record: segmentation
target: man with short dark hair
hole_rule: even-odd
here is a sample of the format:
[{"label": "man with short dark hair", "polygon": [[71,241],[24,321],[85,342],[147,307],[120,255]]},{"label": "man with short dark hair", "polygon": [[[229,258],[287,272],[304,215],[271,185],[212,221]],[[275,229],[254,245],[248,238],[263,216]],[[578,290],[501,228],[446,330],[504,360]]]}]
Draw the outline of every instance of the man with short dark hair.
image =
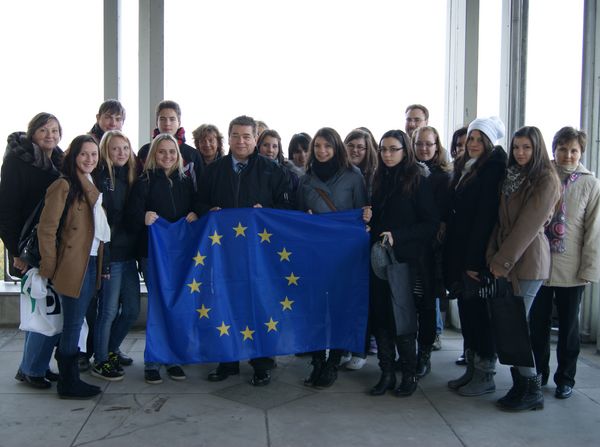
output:
[{"label": "man with short dark hair", "polygon": [[[262,156],[256,151],[257,127],[255,120],[247,116],[240,116],[231,121],[229,128],[229,154],[208,165],[200,182],[199,191],[201,202],[207,211],[217,211],[223,208],[272,208],[291,209],[289,183],[284,172],[277,164]],[[250,383],[255,386],[267,385],[270,381],[270,371],[274,365],[274,360],[270,358],[257,358],[249,360],[255,371]],[[239,374],[239,362],[224,362],[208,375],[208,381],[221,381],[232,375]]]},{"label": "man with short dark hair", "polygon": [[106,131],[113,130],[117,130],[121,131],[126,117],[125,109],[119,101],[115,99],[109,99],[102,103],[96,116],[96,122],[89,132],[97,141],[99,143]]}]

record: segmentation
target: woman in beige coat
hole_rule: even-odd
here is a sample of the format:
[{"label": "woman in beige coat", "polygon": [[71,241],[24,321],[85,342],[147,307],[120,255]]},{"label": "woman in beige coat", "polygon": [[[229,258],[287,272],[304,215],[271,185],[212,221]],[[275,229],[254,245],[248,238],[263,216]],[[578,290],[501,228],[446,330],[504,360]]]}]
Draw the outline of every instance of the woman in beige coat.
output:
[{"label": "woman in beige coat", "polygon": [[60,295],[64,321],[57,354],[59,370],[58,393],[61,398],[90,398],[100,393],[100,388],[81,381],[79,377],[78,360],[78,341],[81,328],[89,303],[99,286],[104,242],[110,241],[110,229],[102,206],[102,197],[92,180],[91,173],[96,167],[98,160],[98,145],[91,135],[80,135],[73,140],[66,153],[63,166],[63,176],[50,185],[46,193],[44,206],[38,226],[38,238],[41,257],[40,268],[40,275],[52,281],[55,289]]},{"label": "woman in beige coat", "polygon": [[[510,147],[508,167],[501,191],[498,222],[490,240],[487,256],[491,273],[497,278],[507,278],[514,295],[523,299],[527,316],[537,293],[544,279],[548,278],[550,270],[550,253],[549,244],[544,231],[544,225],[549,222],[559,198],[559,182],[548,156],[541,132],[535,127],[526,126],[518,130],[513,136]],[[521,410],[543,408],[543,396],[541,392],[541,376],[537,374],[535,367],[513,366],[511,370],[513,385],[508,394],[498,401],[498,405],[503,409],[516,411]]]},{"label": "woman in beige coat", "polygon": [[575,383],[576,365],[580,349],[579,328],[579,311],[581,300],[586,284],[597,281],[600,277],[600,181],[579,162],[586,146],[586,133],[570,127],[563,127],[554,137],[552,145],[555,167],[561,180],[562,188],[561,202],[547,230],[552,254],[552,266],[550,275],[538,293],[531,311],[530,324],[532,345],[535,357],[537,371],[542,374],[542,385],[549,379],[550,338],[551,318],[554,299],[558,316],[558,340],[556,352],[558,364],[554,377],[556,385],[555,397],[561,399],[570,397]]}]

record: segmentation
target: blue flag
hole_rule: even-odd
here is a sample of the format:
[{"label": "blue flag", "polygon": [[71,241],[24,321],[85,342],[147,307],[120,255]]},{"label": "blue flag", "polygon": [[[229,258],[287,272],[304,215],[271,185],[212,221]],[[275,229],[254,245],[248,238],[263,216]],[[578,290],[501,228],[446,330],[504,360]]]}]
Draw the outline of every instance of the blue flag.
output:
[{"label": "blue flag", "polygon": [[368,305],[369,263],[369,238],[362,220],[362,210],[315,215],[294,211],[242,208],[211,212],[191,224],[182,219],[174,224],[159,218],[149,229],[149,256],[146,282],[148,289],[148,312],[145,361],[164,363],[180,363],[219,362],[336,348],[357,352],[364,352]]}]

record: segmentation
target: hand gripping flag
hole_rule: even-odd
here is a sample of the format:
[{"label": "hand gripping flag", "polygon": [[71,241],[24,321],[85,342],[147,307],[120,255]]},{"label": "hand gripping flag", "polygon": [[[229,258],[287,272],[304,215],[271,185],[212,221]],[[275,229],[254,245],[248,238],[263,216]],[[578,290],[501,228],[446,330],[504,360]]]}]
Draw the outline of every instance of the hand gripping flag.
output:
[{"label": "hand gripping flag", "polygon": [[369,271],[369,238],[362,220],[362,210],[312,215],[295,211],[244,208],[211,212],[191,224],[183,220],[173,223],[160,219],[150,226],[148,267],[146,281],[148,289],[148,312],[145,360],[169,364],[227,361],[336,348],[357,352],[364,350],[368,305]]}]

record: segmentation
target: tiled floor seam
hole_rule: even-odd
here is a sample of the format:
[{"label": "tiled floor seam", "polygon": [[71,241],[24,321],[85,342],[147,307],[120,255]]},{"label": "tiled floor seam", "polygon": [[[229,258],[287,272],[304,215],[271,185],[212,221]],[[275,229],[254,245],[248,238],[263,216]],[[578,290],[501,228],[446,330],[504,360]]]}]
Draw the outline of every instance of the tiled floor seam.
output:
[{"label": "tiled floor seam", "polygon": [[458,441],[463,447],[467,447],[467,445],[455,430],[453,426],[449,422],[440,411],[434,403],[429,397],[425,390],[419,387],[425,398],[430,405],[444,422],[448,428],[453,434]]}]

